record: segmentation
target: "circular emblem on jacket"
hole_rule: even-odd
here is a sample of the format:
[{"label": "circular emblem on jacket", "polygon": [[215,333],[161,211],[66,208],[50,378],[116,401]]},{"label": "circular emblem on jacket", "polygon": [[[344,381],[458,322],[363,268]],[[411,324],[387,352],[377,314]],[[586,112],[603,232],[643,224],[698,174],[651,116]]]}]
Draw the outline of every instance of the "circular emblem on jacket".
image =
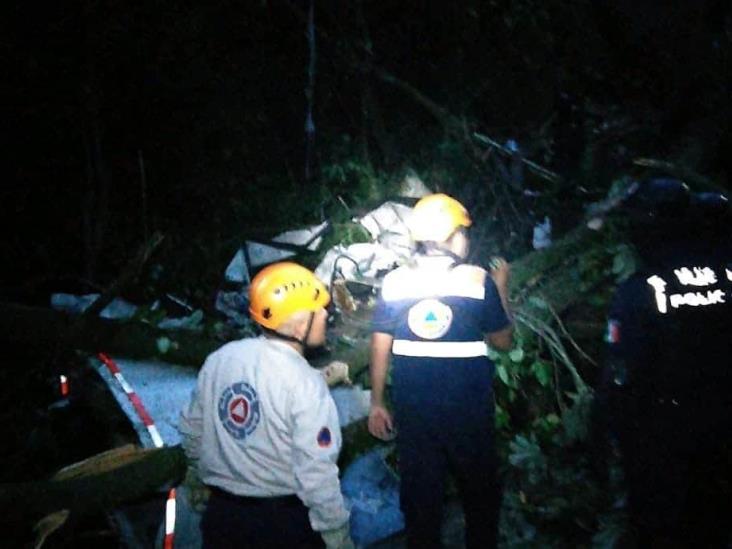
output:
[{"label": "circular emblem on jacket", "polygon": [[237,440],[243,440],[255,430],[260,420],[260,405],[256,390],[246,382],[239,382],[231,385],[222,393],[218,403],[218,416],[223,426],[230,435]]},{"label": "circular emblem on jacket", "polygon": [[435,299],[426,299],[419,302],[410,308],[408,315],[408,325],[412,332],[419,337],[425,339],[436,339],[442,337],[448,330],[452,322],[453,314],[449,306]]}]

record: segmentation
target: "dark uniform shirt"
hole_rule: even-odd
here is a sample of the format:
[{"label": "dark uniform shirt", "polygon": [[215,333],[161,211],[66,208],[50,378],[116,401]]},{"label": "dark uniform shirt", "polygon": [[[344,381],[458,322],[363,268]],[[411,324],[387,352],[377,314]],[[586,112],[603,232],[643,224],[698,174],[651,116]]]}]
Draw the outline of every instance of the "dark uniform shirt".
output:
[{"label": "dark uniform shirt", "polygon": [[610,427],[617,437],[622,452],[632,521],[638,533],[638,547],[644,547],[652,540],[663,537],[701,547],[726,547],[724,524],[730,524],[726,514],[731,506],[730,475],[732,428],[732,336],[732,259],[724,245],[688,242],[674,243],[652,255],[653,265],[636,274],[618,288],[609,316],[607,336],[609,353],[604,382],[597,393]]},{"label": "dark uniform shirt", "polygon": [[493,365],[487,356],[485,334],[502,330],[510,324],[503,308],[495,284],[487,274],[482,281],[479,268],[467,265],[453,266],[454,261],[450,257],[419,257],[417,267],[402,267],[386,276],[373,319],[373,331],[387,333],[393,337],[392,358],[395,398],[416,404],[425,403],[444,414],[448,408],[469,404],[464,399],[473,395],[483,400],[490,394]]},{"label": "dark uniform shirt", "polygon": [[732,355],[732,266],[723,249],[702,250],[690,244],[676,249],[658,262],[656,267],[644,269],[619,286],[610,310],[607,336],[611,362],[617,364],[613,382],[626,392],[627,413],[637,414],[640,421],[647,417],[649,425],[659,424],[666,410],[670,416],[685,418],[684,423],[696,423],[695,431],[703,430],[727,416],[729,411],[732,367],[729,363]]},{"label": "dark uniform shirt", "polygon": [[391,387],[398,435],[396,439],[401,477],[400,503],[405,516],[409,547],[425,548],[439,547],[444,485],[447,469],[451,467],[457,479],[466,519],[466,547],[494,548],[497,537],[497,520],[500,497],[495,475],[496,467],[494,440],[494,407],[492,389],[493,364],[488,358],[485,334],[502,330],[510,325],[493,280],[479,267],[455,264],[449,257],[416,257],[417,266],[404,266],[388,274],[373,318],[373,332],[389,333],[393,337]]}]

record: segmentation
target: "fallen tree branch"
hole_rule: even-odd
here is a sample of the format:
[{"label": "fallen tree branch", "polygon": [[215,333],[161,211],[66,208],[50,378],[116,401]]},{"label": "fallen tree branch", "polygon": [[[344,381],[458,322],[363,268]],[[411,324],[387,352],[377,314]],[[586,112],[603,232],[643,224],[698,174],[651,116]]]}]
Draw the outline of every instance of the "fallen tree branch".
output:
[{"label": "fallen tree branch", "polygon": [[[154,251],[157,249],[164,239],[164,235],[159,232],[155,232],[150,239],[141,246],[119,275],[108,287],[84,312],[79,318],[79,323],[85,318],[97,316],[127,285],[132,279],[138,276],[140,271]],[[72,324],[71,329],[75,326]]]},{"label": "fallen tree branch", "polygon": [[187,465],[184,453],[180,446],[121,453],[116,463],[109,461],[109,455],[101,460],[102,465],[97,467],[93,460],[84,465],[79,465],[75,473],[68,476],[44,481],[0,484],[0,507],[4,510],[0,515],[0,522],[15,522],[30,519],[36,519],[62,509],[68,509],[72,515],[80,516],[111,510],[124,503],[154,494],[179,483],[184,477]]},{"label": "fallen tree branch", "polygon": [[686,181],[701,189],[719,192],[726,195],[729,191],[716,183],[687,167],[678,165],[668,161],[649,158],[637,158],[632,163],[637,166],[646,167],[666,172],[673,176]]},{"label": "fallen tree branch", "polygon": [[518,312],[514,314],[517,322],[525,325],[540,338],[549,345],[551,352],[568,370],[573,380],[576,389],[578,393],[587,391],[588,387],[580,375],[555,331],[545,322],[524,312]]},{"label": "fallen tree branch", "polygon": [[[521,161],[526,165],[528,169],[544,179],[554,183],[562,182],[562,177],[556,173],[543,167],[536,163],[521,156]],[[514,153],[504,146],[487,136],[474,131],[473,137],[479,141],[490,146],[506,157],[513,157]]]},{"label": "fallen tree branch", "polygon": [[[96,317],[84,318],[70,334],[66,327],[77,319],[64,313],[48,308],[33,307],[0,302],[0,341],[8,348],[22,348],[26,351],[53,359],[56,349],[70,350],[79,349],[95,354],[100,351],[135,359],[154,358],[177,364],[200,366],[208,355],[224,342],[194,332],[182,330],[163,330],[139,321],[116,321]],[[169,343],[167,352],[161,353],[158,347],[159,338],[166,338]]]},{"label": "fallen tree branch", "polygon": [[583,350],[571,335],[567,329],[556,311],[549,305],[549,309],[557,325],[561,331],[563,335],[583,358],[595,366],[598,366],[598,363]]}]

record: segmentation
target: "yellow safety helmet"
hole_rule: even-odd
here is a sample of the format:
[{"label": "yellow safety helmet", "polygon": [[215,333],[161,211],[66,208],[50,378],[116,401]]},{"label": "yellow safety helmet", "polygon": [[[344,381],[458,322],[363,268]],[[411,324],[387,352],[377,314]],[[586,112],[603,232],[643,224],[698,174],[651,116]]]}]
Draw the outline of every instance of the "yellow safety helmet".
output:
[{"label": "yellow safety helmet", "polygon": [[315,312],[327,305],[330,300],[330,296],[324,284],[308,269],[293,262],[280,262],[268,266],[261,270],[253,279],[249,291],[249,312],[254,321],[266,328],[276,331],[294,312],[305,311]]},{"label": "yellow safety helmet", "polygon": [[407,223],[413,239],[418,242],[424,241],[443,242],[447,241],[454,232],[460,227],[469,227],[472,223],[466,208],[457,200],[445,194],[439,193],[425,196],[415,204],[412,214]]}]

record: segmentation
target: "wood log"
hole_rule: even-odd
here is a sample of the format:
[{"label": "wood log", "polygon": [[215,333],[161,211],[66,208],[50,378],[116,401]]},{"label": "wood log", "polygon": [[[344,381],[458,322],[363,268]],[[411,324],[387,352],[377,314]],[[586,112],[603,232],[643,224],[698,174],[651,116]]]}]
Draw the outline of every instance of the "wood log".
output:
[{"label": "wood log", "polygon": [[69,470],[58,478],[43,481],[0,484],[0,508],[4,509],[0,516],[0,522],[16,522],[31,519],[36,519],[62,509],[68,509],[72,516],[92,514],[111,510],[122,504],[160,492],[179,483],[184,477],[187,465],[184,453],[180,445],[157,449],[126,451],[118,455],[116,460],[105,454],[98,460],[92,460]]}]

